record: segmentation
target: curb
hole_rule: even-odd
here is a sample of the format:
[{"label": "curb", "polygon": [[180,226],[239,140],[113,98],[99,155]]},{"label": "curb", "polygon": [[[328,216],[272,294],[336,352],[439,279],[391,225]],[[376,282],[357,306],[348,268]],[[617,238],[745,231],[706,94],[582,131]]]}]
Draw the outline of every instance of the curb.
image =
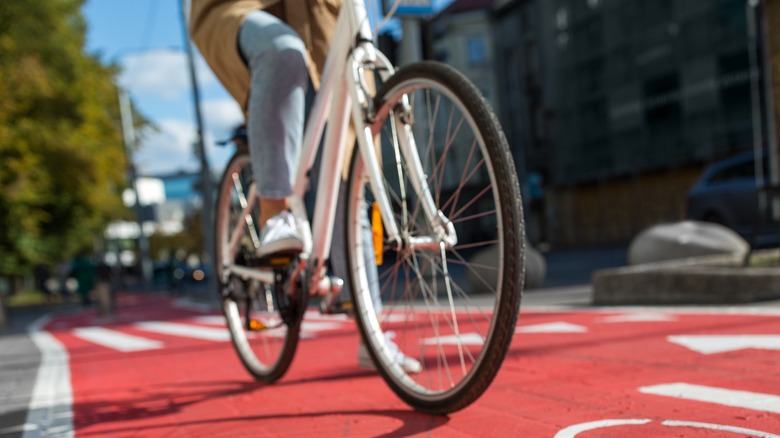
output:
[{"label": "curb", "polygon": [[[769,267],[741,267],[742,255],[717,255],[697,257],[686,259],[595,271],[592,280],[594,305],[652,304],[743,304],[780,298],[780,269]],[[778,251],[756,253],[756,257],[765,257]]]}]

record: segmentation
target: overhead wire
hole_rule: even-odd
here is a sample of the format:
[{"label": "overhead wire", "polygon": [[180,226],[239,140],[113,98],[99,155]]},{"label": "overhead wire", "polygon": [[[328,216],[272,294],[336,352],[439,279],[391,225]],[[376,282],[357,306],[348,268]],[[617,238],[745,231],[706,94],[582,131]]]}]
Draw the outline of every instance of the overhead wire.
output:
[{"label": "overhead wire", "polygon": [[151,41],[156,23],[159,10],[160,0],[149,0],[149,6],[147,10],[147,15],[146,19],[141,36],[141,42],[140,47],[148,47]]}]

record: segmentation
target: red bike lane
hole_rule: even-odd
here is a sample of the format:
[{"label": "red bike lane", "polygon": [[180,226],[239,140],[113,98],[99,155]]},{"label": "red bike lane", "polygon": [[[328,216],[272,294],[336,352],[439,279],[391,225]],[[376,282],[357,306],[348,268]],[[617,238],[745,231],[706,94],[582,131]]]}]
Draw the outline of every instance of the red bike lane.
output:
[{"label": "red bike lane", "polygon": [[75,436],[395,436],[423,435],[442,436],[607,437],[638,436],[780,436],[780,309],[608,309],[553,311],[522,309],[511,350],[498,377],[485,395],[469,408],[444,417],[415,413],[397,398],[376,374],[356,367],[357,331],[351,319],[307,313],[297,355],[287,375],[273,386],[252,382],[232,349],[220,315],[179,306],[172,299],[150,296],[123,296],[116,317],[100,320],[91,312],[55,317],[44,326],[67,351],[72,390],[73,427]]}]

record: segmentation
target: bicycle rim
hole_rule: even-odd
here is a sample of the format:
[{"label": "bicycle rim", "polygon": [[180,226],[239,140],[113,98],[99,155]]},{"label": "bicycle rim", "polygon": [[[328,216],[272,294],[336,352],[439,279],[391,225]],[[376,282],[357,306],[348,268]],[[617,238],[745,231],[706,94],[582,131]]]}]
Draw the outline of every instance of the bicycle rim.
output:
[{"label": "bicycle rim", "polygon": [[[523,267],[522,211],[516,175],[506,142],[494,117],[477,91],[460,74],[441,64],[425,62],[402,69],[381,88],[377,96],[380,119],[376,121],[382,153],[384,185],[390,196],[398,226],[405,238],[434,235],[409,180],[408,165],[398,155],[396,136],[403,132],[396,116],[404,95],[408,98],[413,112],[400,118],[411,124],[421,163],[436,206],[455,226],[459,242],[452,248],[418,249],[384,245],[377,275],[372,275],[373,242],[365,231],[367,213],[374,199],[358,154],[352,162],[348,202],[347,243],[358,321],[368,348],[387,383],[405,401],[418,410],[443,414],[467,407],[483,393],[495,377],[513,336],[522,287]],[[417,359],[423,367],[420,373],[407,373],[398,363],[394,344],[407,356]]]},{"label": "bicycle rim", "polygon": [[[249,188],[253,181],[249,154],[239,153],[229,162],[220,185],[217,206],[215,244],[215,262],[217,277],[220,282],[220,297],[223,311],[234,347],[247,371],[258,380],[269,382],[279,379],[288,369],[294,355],[297,344],[300,322],[290,326],[284,323],[279,311],[280,297],[272,287],[255,281],[246,281],[225,275],[226,261],[240,263],[245,255],[254,252],[260,229],[254,221],[260,216],[257,207],[248,217],[242,219],[241,212],[249,195]],[[230,234],[237,229],[241,230],[238,247],[234,253],[229,250]]]}]

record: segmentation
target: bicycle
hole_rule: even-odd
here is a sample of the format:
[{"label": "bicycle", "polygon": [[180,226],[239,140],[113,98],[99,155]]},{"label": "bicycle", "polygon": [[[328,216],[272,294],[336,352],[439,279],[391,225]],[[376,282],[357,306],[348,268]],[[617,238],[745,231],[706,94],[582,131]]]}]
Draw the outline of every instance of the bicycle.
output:
[{"label": "bicycle", "polygon": [[[327,273],[337,197],[343,166],[348,165],[345,235],[353,311],[364,343],[381,376],[399,397],[416,410],[440,415],[462,409],[480,397],[493,381],[508,350],[518,315],[524,275],[523,218],[518,180],[508,145],[496,118],[480,93],[464,76],[445,64],[425,61],[395,70],[385,56],[374,47],[363,0],[352,0],[342,5],[319,89],[307,121],[292,202],[294,215],[307,218],[303,198],[321,137],[325,138],[313,223],[303,222],[304,252],[298,257],[270,257],[260,260],[254,255],[259,245],[258,206],[247,149],[238,149],[228,164],[219,185],[216,214],[215,259],[222,307],[235,349],[248,372],[258,380],[271,383],[282,377],[289,367],[298,345],[301,322],[310,296],[323,295],[320,312],[330,313],[344,281]],[[419,373],[407,373],[394,361],[395,345],[423,365]],[[358,140],[348,164],[344,158],[349,120]],[[365,76],[375,75],[381,84],[374,95]]]}]

